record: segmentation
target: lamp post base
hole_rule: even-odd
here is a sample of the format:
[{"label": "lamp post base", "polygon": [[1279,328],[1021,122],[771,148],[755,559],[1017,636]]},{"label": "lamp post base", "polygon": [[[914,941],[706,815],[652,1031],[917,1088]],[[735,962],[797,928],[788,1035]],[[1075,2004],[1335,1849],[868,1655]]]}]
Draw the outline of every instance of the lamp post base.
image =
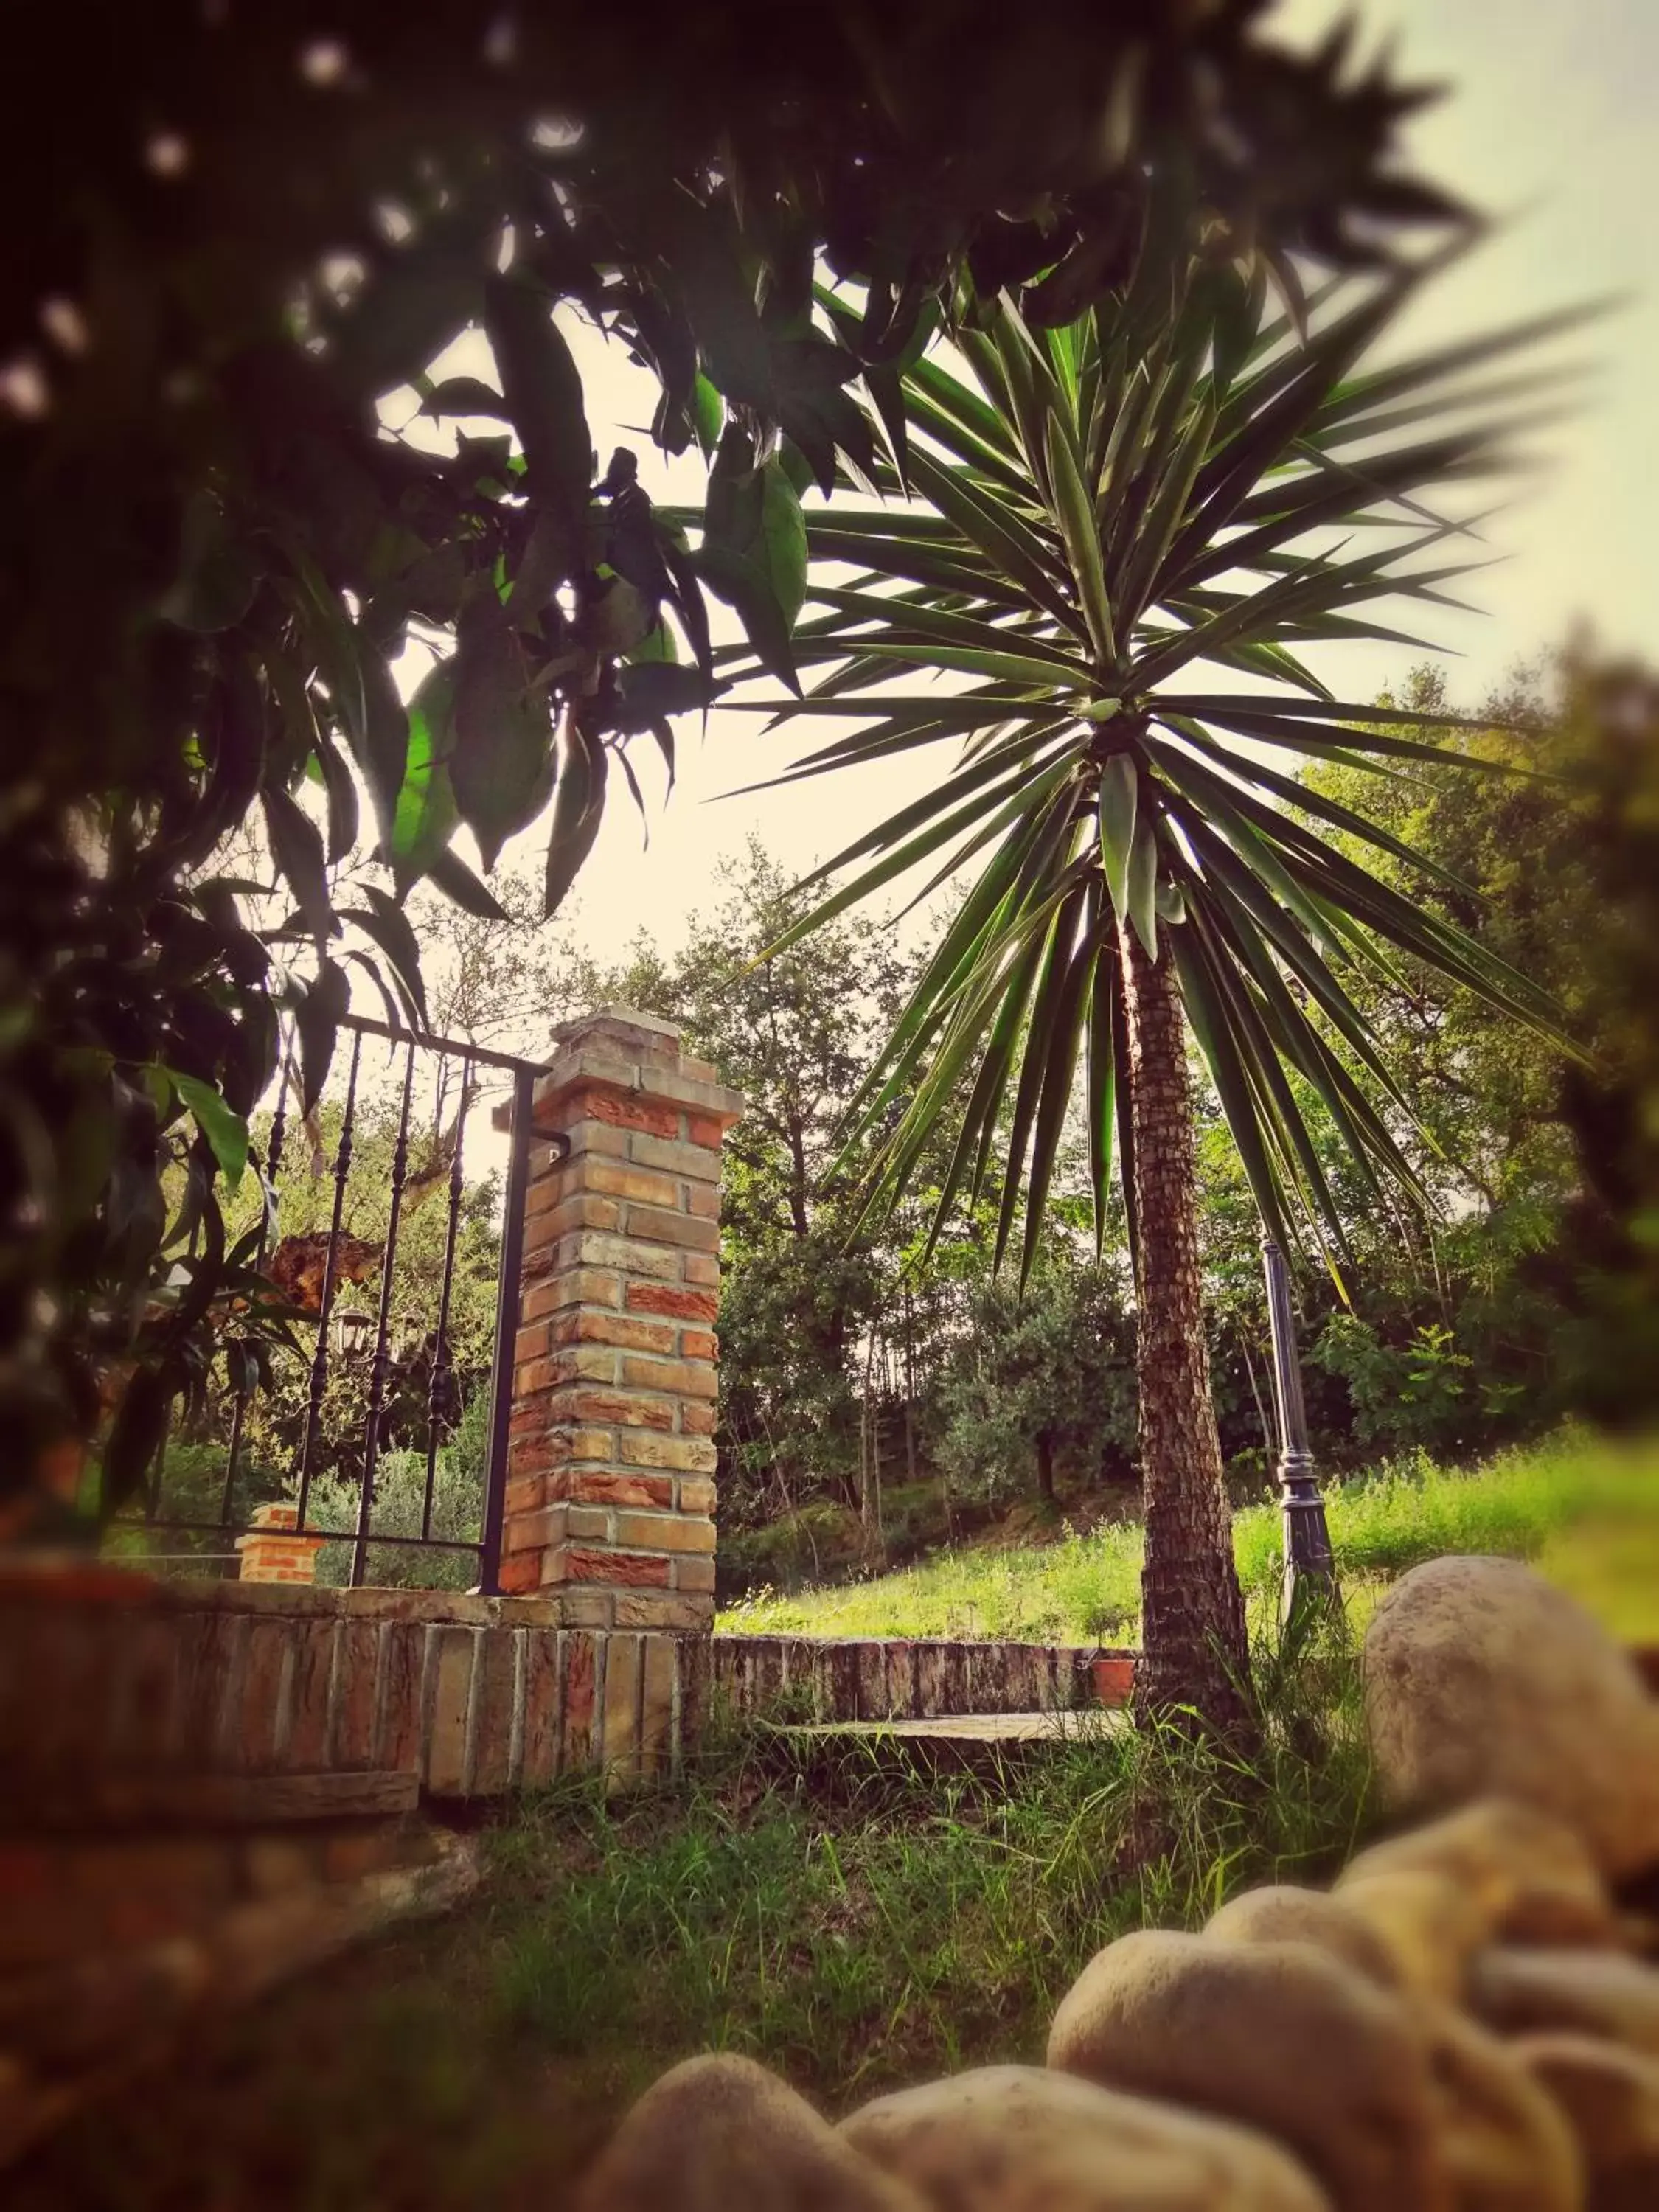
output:
[{"label": "lamp post base", "polygon": [[1284,1567],[1280,1612],[1281,1625],[1288,1625],[1314,1603],[1327,1604],[1334,1601],[1337,1593],[1334,1560],[1323,1503],[1310,1454],[1288,1451],[1281,1455],[1278,1468],[1283,1537]]}]

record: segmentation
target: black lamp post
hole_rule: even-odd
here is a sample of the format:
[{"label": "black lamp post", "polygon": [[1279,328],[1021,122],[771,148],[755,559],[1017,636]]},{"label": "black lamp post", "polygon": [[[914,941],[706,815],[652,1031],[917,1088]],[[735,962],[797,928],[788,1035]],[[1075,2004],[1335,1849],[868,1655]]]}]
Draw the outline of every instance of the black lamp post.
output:
[{"label": "black lamp post", "polygon": [[1264,1233],[1261,1245],[1267,1288],[1273,1361],[1273,1389],[1280,1444],[1277,1472],[1279,1483],[1285,1564],[1281,1618],[1288,1621],[1305,1598],[1334,1596],[1336,1587],[1334,1559],[1323,1504],[1310,1448],[1285,1254],[1271,1235]]}]

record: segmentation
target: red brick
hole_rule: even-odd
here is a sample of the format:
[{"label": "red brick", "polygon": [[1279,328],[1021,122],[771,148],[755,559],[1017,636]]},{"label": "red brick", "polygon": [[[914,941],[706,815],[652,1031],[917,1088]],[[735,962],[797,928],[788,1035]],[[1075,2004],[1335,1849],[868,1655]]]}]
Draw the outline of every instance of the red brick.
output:
[{"label": "red brick", "polygon": [[683,1433],[701,1437],[712,1437],[715,1432],[717,1419],[716,1407],[712,1404],[687,1401],[680,1407],[680,1426]]},{"label": "red brick", "polygon": [[718,1222],[720,1211],[720,1194],[718,1187],[708,1185],[688,1184],[685,1194],[685,1211],[692,1216]]},{"label": "red brick", "polygon": [[504,1522],[501,1541],[504,1553],[509,1555],[550,1548],[562,1543],[566,1529],[567,1506],[561,1501],[543,1507],[540,1510],[523,1516],[507,1517]]},{"label": "red brick", "polygon": [[520,1327],[515,1339],[514,1357],[517,1362],[530,1362],[546,1356],[552,1342],[557,1340],[550,1337],[548,1324],[542,1322],[535,1325]]},{"label": "red brick", "polygon": [[723,1139],[724,1128],[721,1121],[713,1116],[689,1111],[685,1116],[685,1140],[696,1146],[714,1148],[720,1147]]},{"label": "red brick", "polygon": [[519,1398],[551,1391],[576,1382],[614,1382],[617,1379],[617,1358],[615,1352],[604,1346],[581,1345],[563,1347],[550,1356],[514,1370],[514,1393]]},{"label": "red brick", "polygon": [[599,1089],[585,1089],[573,1093],[563,1103],[562,1118],[568,1123],[585,1117],[617,1127],[665,1138],[678,1137],[680,1116],[678,1108]]},{"label": "red brick", "polygon": [[712,1553],[715,1548],[715,1531],[712,1520],[674,1512],[659,1515],[623,1511],[617,1515],[616,1541],[622,1546],[675,1553]]},{"label": "red brick", "polygon": [[717,1463],[714,1444],[700,1438],[665,1437],[650,1434],[625,1433],[618,1437],[618,1458],[630,1466],[662,1468],[696,1474],[714,1474]]},{"label": "red brick", "polygon": [[545,1412],[538,1408],[543,1425],[538,1434],[509,1435],[507,1462],[508,1480],[532,1480],[553,1470],[562,1460],[558,1437],[547,1428]]},{"label": "red brick", "polygon": [[557,1495],[572,1502],[592,1506],[603,1505],[672,1508],[674,1503],[672,1479],[666,1475],[618,1473],[575,1469],[555,1478]]},{"label": "red brick", "polygon": [[682,1267],[684,1280],[689,1284],[718,1287],[720,1279],[720,1263],[718,1258],[708,1254],[689,1251],[684,1255]]},{"label": "red brick", "polygon": [[501,1590],[507,1595],[520,1595],[535,1592],[541,1585],[540,1553],[534,1551],[526,1551],[501,1559],[497,1578]]},{"label": "red brick", "polygon": [[[665,1591],[619,1592],[614,1600],[616,1626],[663,1631],[707,1630],[712,1623],[713,1597],[692,1593],[679,1596]],[[653,1638],[654,1643],[665,1642],[666,1638]]]},{"label": "red brick", "polygon": [[562,1742],[561,1769],[566,1771],[587,1765],[591,1752],[596,1680],[598,1642],[593,1635],[586,1631],[576,1630],[565,1632],[564,1690],[561,1732]]},{"label": "red brick", "polygon": [[475,1669],[482,1656],[482,1644],[490,1632],[463,1626],[444,1626],[434,1629],[428,1730],[425,1749],[424,1784],[439,1796],[463,1794],[467,1787],[468,1723],[474,1687]]},{"label": "red brick", "polygon": [[339,1623],[334,1671],[329,1765],[350,1770],[366,1769],[372,1763],[380,1625],[372,1620],[344,1620]]},{"label": "red brick", "polygon": [[630,1239],[671,1244],[701,1253],[713,1254],[718,1250],[719,1233],[717,1223],[656,1207],[629,1203],[626,1212],[626,1233]]},{"label": "red brick", "polygon": [[717,1317],[719,1304],[717,1293],[704,1290],[684,1289],[652,1283],[639,1283],[628,1285],[627,1302],[629,1310],[658,1314],[679,1319],[712,1322]]},{"label": "red brick", "polygon": [[674,1408],[672,1402],[662,1400],[609,1393],[590,1389],[574,1389],[561,1392],[550,1403],[550,1417],[556,1421],[650,1429],[665,1432],[672,1429]]},{"label": "red brick", "polygon": [[495,1626],[484,1630],[475,1668],[472,1766],[469,1789],[475,1794],[487,1796],[505,1791],[510,1779],[510,1758],[517,1677],[518,1643],[524,1632]]},{"label": "red brick", "polygon": [[681,1331],[679,1350],[682,1358],[693,1360],[712,1362],[718,1358],[718,1338],[713,1332],[687,1328]]},{"label": "red brick", "polygon": [[562,1181],[557,1168],[534,1176],[526,1194],[524,1212],[526,1221],[544,1213],[558,1203],[562,1194]]},{"label": "red brick", "polygon": [[698,1182],[717,1183],[720,1175],[720,1152],[715,1149],[639,1135],[629,1139],[629,1156],[636,1164],[668,1174],[685,1176]]},{"label": "red brick", "polygon": [[295,1662],[289,1736],[281,1762],[286,1771],[316,1771],[324,1765],[326,1745],[330,1684],[336,1623],[325,1620],[305,1622],[298,1626],[295,1638]]},{"label": "red brick", "polygon": [[505,1492],[504,1514],[507,1521],[536,1512],[543,1504],[546,1497],[546,1476],[538,1474],[533,1475],[520,1477],[509,1476]]},{"label": "red brick", "polygon": [[524,1713],[520,1766],[517,1779],[522,1786],[533,1787],[550,1782],[558,1768],[560,1710],[562,1697],[559,1635],[553,1630],[526,1631]]},{"label": "red brick", "polygon": [[679,1591],[710,1593],[714,1589],[715,1564],[713,1556],[680,1555],[674,1560],[674,1587]]},{"label": "red brick", "polygon": [[569,1549],[563,1555],[565,1578],[569,1582],[619,1584],[647,1587],[667,1587],[670,1578],[668,1560],[665,1557],[614,1552]]},{"label": "red brick", "polygon": [[621,1358],[623,1384],[632,1388],[672,1393],[690,1397],[714,1399],[718,1384],[712,1367],[702,1362],[659,1360],[624,1353]]},{"label": "red brick", "polygon": [[593,1192],[651,1206],[674,1207],[679,1200],[679,1185],[674,1178],[643,1167],[627,1165],[595,1158],[584,1164],[583,1188]]},{"label": "red brick", "polygon": [[379,1709],[377,1717],[374,1763],[379,1768],[402,1772],[414,1771],[419,1764],[422,1734],[422,1704],[427,1631],[424,1625],[413,1622],[386,1623],[381,1654]]},{"label": "red brick", "polygon": [[595,1268],[666,1282],[678,1281],[682,1273],[679,1252],[673,1247],[655,1248],[623,1237],[589,1231],[574,1233],[561,1239],[537,1259],[534,1272],[566,1273],[573,1270]]},{"label": "red brick", "polygon": [[585,1268],[574,1268],[526,1285],[520,1311],[526,1322],[536,1320],[566,1307],[580,1304],[615,1309],[620,1302],[621,1278],[613,1273]]},{"label": "red brick", "polygon": [[675,1349],[675,1330],[669,1322],[641,1320],[620,1315],[571,1309],[550,1325],[555,1346],[580,1342],[672,1355]]}]

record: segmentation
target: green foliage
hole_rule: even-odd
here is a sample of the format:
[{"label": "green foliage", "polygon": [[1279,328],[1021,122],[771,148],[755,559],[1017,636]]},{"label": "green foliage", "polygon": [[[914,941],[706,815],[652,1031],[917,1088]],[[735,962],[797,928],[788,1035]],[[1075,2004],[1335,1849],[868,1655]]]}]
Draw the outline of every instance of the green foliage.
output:
[{"label": "green foliage", "polygon": [[[1646,1224],[1659,1199],[1659,1081],[1651,1010],[1659,986],[1656,687],[1644,671],[1576,651],[1505,702],[1489,726],[1461,735],[1457,750],[1551,778],[1474,776],[1449,765],[1423,765],[1409,784],[1366,785],[1372,817],[1433,864],[1432,875],[1397,859],[1377,863],[1406,896],[1456,922],[1476,916],[1493,948],[1553,989],[1594,1060],[1581,1063],[1517,1026],[1468,989],[1407,959],[1396,974],[1359,979],[1356,998],[1390,1056],[1413,1067],[1413,1104],[1426,1135],[1413,1162],[1432,1201],[1432,1246],[1379,1232],[1367,1248],[1363,1313],[1387,1359],[1402,1360],[1425,1329],[1450,1328],[1467,1368],[1458,1411],[1463,1425],[1422,1438],[1437,1449],[1472,1449],[1571,1407],[1606,1419],[1641,1419],[1651,1413],[1659,1363],[1659,1283]],[[1357,804],[1358,771],[1335,763],[1310,771],[1307,786],[1322,799]],[[1438,682],[1419,671],[1404,703],[1441,705]]]},{"label": "green foliage", "polygon": [[994,1279],[978,1285],[967,1308],[967,1334],[948,1357],[937,1389],[938,1459],[956,1495],[1002,1498],[1035,1480],[1040,1494],[1052,1504],[1057,1473],[1080,1476],[1085,1486],[1131,1483],[1136,1428],[1133,1331],[1117,1268],[1056,1266],[1036,1272],[1022,1296]]},{"label": "green foliage", "polygon": [[[592,844],[608,766],[639,733],[672,753],[672,717],[713,694],[703,580],[735,598],[757,649],[781,668],[799,575],[793,471],[871,470],[874,434],[842,386],[888,364],[939,316],[1023,284],[1038,320],[1156,275],[1168,248],[1146,179],[1178,147],[1208,209],[1291,281],[1288,253],[1365,262],[1376,232],[1445,211],[1396,169],[1395,126],[1412,100],[1378,71],[1349,82],[1341,45],[1300,61],[1232,10],[1143,30],[1068,10],[1034,41],[1013,18],[952,4],[924,25],[872,30],[861,8],[784,17],[753,1],[720,13],[618,22],[544,6],[486,33],[465,12],[426,22],[277,6],[248,18],[174,8],[88,48],[73,18],[44,19],[30,73],[13,73],[0,160],[19,218],[0,317],[9,385],[0,422],[0,1402],[12,1441],[0,1483],[27,1486],[46,1446],[93,1425],[100,1385],[137,1362],[105,1460],[112,1501],[136,1480],[175,1395],[203,1385],[211,1327],[255,1294],[221,1243],[216,1182],[293,1028],[308,1101],[319,1091],[355,975],[418,1021],[425,989],[399,901],[424,876],[477,915],[493,902],[451,841],[465,824],[485,856],[554,803],[546,895],[556,904]],[[657,378],[656,440],[678,453],[722,414],[751,447],[732,490],[759,489],[763,527],[732,539],[743,589],[720,575],[721,529],[695,554],[652,511],[624,453],[599,476],[558,308],[601,319]],[[246,926],[247,883],[214,862],[228,831],[257,814],[287,913],[263,936]],[[162,1068],[199,1085],[187,1216],[169,1222],[159,1190],[191,1140],[149,1086]],[[681,680],[639,699],[621,670],[670,607],[690,653]],[[811,276],[819,252],[869,289],[860,322],[814,324]],[[435,385],[431,367],[459,336],[482,325],[499,384]],[[412,643],[440,665],[411,713],[392,674]],[[397,433],[417,410],[465,425],[436,453]],[[76,129],[52,130],[38,84],[75,86]]]},{"label": "green foliage", "polygon": [[[1437,1463],[1420,1452],[1391,1458],[1362,1474],[1324,1486],[1332,1540],[1357,1626],[1367,1617],[1377,1579],[1389,1579],[1423,1560],[1447,1553],[1486,1553],[1545,1559],[1552,1571],[1631,1635],[1659,1633],[1651,1581],[1653,1528],[1659,1523],[1659,1449],[1651,1437],[1625,1449],[1570,1430],[1559,1437],[1469,1468]],[[1132,1644],[1137,1642],[1141,1533],[1136,1522],[1110,1523],[1038,1546],[950,1548],[899,1574],[783,1596],[762,1592],[721,1613],[720,1628],[762,1634],[986,1636]],[[1278,1505],[1268,1502],[1234,1514],[1234,1547],[1241,1580],[1260,1622],[1273,1618],[1283,1563]],[[1621,1547],[1632,1564],[1621,1573],[1615,1553]]]},{"label": "green foliage", "polygon": [[[1421,503],[1450,480],[1506,465],[1514,418],[1471,407],[1456,380],[1474,359],[1510,354],[1530,331],[1363,374],[1356,368],[1414,292],[1417,278],[1388,276],[1323,296],[1305,337],[1250,284],[1248,270],[1194,252],[1155,301],[1135,287],[1067,328],[1035,328],[1005,299],[957,337],[957,360],[923,359],[902,377],[911,485],[927,512],[838,507],[811,522],[811,599],[830,611],[801,629],[796,658],[829,671],[785,715],[858,714],[861,726],[806,755],[789,781],[943,742],[961,750],[930,792],[848,847],[808,881],[854,872],[782,939],[786,945],[911,870],[972,871],[964,897],[858,1097],[851,1129],[872,1206],[911,1187],[922,1152],[947,1131],[952,1147],[938,1212],[978,1194],[993,1151],[1006,1162],[997,1254],[1024,1198],[1024,1276],[1035,1256],[1059,1134],[1080,1066],[1099,1222],[1127,1072],[1123,933],[1172,956],[1184,1005],[1261,1219],[1284,1240],[1306,1220],[1345,1251],[1347,1229],[1309,1122],[1316,1107],[1340,1138],[1370,1203],[1392,1182],[1419,1203],[1423,1188],[1395,1130],[1408,1105],[1352,995],[1352,981],[1401,954],[1537,1034],[1554,1036],[1554,1002],[1460,918],[1403,896],[1376,859],[1434,869],[1370,815],[1283,775],[1270,760],[1495,768],[1454,741],[1460,718],[1437,706],[1403,710],[1338,702],[1298,658],[1306,643],[1380,635],[1374,612],[1390,600],[1427,600],[1457,568],[1422,564],[1446,530]],[[1329,533],[1362,525],[1377,550],[1355,557]],[[1241,672],[1270,688],[1243,692],[1211,688]]]},{"label": "green foliage", "polygon": [[[400,1449],[382,1452],[376,1462],[370,1525],[371,1534],[476,1544],[481,1535],[489,1408],[489,1391],[480,1389],[471,1397],[458,1425],[435,1454],[429,1520],[426,1511],[427,1455],[423,1450]],[[367,1547],[364,1581],[375,1587],[467,1590],[478,1585],[478,1559],[473,1553],[416,1550],[400,1544],[371,1542]],[[356,1535],[360,1511],[361,1485],[327,1473],[312,1485],[307,1506],[307,1526],[318,1529],[344,1529]],[[350,1581],[353,1546],[329,1543],[317,1555],[316,1580],[324,1585],[343,1586]]]}]

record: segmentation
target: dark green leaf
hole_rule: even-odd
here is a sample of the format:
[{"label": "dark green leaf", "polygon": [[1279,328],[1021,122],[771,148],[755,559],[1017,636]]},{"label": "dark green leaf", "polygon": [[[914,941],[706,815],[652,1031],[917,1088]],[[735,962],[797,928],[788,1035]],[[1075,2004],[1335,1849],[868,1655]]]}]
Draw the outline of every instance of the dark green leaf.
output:
[{"label": "dark green leaf", "polygon": [[169,1067],[165,1072],[179,1097],[196,1121],[231,1189],[238,1188],[247,1163],[250,1136],[246,1119],[234,1110],[213,1085]]},{"label": "dark green leaf", "polygon": [[287,792],[270,786],[262,793],[262,805],[273,858],[278,872],[291,889],[307,929],[319,942],[334,933],[335,926],[321,834]]}]

